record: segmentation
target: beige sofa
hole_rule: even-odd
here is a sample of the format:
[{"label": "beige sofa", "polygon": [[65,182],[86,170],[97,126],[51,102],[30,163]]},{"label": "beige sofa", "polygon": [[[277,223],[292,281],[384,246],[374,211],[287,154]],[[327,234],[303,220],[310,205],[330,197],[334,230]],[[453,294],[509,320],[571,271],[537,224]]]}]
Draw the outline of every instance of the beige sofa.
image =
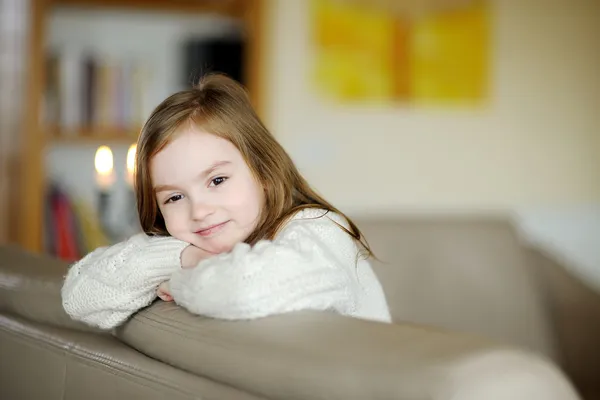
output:
[{"label": "beige sofa", "polygon": [[508,220],[497,217],[414,217],[357,220],[381,261],[375,263],[396,323],[389,325],[353,319],[327,313],[303,312],[250,321],[228,322],[193,316],[171,303],[155,302],[114,332],[98,332],[70,320],[61,309],[59,291],[67,264],[47,257],[31,255],[13,247],[0,247],[0,399],[345,399],[460,400],[483,399],[599,399],[600,389],[597,379],[600,365],[600,297],[539,251],[522,246]]}]

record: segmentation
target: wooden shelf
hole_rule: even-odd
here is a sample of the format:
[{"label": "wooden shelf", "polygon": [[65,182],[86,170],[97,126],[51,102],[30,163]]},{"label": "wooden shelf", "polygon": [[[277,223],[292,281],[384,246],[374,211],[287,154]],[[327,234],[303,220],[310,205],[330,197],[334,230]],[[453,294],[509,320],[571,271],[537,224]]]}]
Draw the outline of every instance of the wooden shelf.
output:
[{"label": "wooden shelf", "polygon": [[178,13],[213,13],[237,17],[242,16],[247,6],[247,0],[124,0],[51,0],[52,6],[72,6],[81,7],[104,8],[134,9],[138,11],[142,10],[151,11],[165,11]]},{"label": "wooden shelf", "polygon": [[106,142],[124,144],[131,144],[136,142],[140,129],[129,129],[117,127],[108,127],[104,128],[84,128],[69,130],[68,132],[55,128],[51,129],[48,138],[48,144],[81,144]]}]

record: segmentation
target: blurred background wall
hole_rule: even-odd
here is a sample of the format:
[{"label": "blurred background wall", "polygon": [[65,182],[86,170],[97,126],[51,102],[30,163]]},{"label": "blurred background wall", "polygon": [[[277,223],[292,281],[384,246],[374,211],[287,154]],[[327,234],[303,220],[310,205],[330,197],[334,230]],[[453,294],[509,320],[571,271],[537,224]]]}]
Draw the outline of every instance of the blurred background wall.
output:
[{"label": "blurred background wall", "polygon": [[486,105],[475,107],[406,108],[395,106],[338,106],[326,103],[312,93],[308,74],[312,60],[309,40],[308,1],[274,1],[270,17],[269,54],[268,124],[291,152],[311,182],[329,198],[344,209],[360,212],[366,209],[386,213],[406,209],[436,208],[451,209],[513,209],[525,207],[560,206],[594,203],[600,201],[600,2],[593,0],[524,0],[497,0],[491,2],[491,93]]}]

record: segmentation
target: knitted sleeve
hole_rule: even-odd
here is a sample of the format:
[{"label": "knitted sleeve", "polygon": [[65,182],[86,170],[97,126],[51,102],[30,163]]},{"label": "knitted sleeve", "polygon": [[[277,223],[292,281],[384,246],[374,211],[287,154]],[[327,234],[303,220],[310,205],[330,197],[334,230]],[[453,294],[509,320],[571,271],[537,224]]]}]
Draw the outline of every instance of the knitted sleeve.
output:
[{"label": "knitted sleeve", "polygon": [[274,241],[262,241],[252,247],[244,243],[239,244],[229,253],[223,254],[201,261],[195,268],[178,270],[172,275],[170,283],[171,293],[176,303],[193,313],[223,319],[250,319],[299,310],[332,310],[344,314],[352,314],[357,306],[359,288],[355,270],[358,249],[352,238],[328,217],[313,219],[297,219],[290,221]]},{"label": "knitted sleeve", "polygon": [[70,267],[61,290],[63,308],[72,318],[103,329],[110,329],[122,323],[135,312],[151,303],[156,297],[156,290],[159,284],[168,279],[173,272],[181,267],[180,257],[182,250],[189,244],[170,237],[150,237],[142,232],[125,241],[109,247],[98,248]]}]

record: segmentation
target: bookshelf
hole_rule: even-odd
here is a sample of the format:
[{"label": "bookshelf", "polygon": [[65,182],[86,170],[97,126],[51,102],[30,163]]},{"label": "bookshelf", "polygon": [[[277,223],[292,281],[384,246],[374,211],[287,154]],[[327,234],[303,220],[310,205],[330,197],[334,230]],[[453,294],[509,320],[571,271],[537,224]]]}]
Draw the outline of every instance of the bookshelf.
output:
[{"label": "bookshelf", "polygon": [[[49,146],[86,146],[110,143],[127,146],[136,141],[142,121],[111,125],[91,124],[71,125],[67,130],[44,120],[47,110],[48,76],[46,63],[49,23],[53,10],[68,8],[97,12],[122,10],[128,12],[151,12],[183,16],[208,14],[224,16],[235,20],[243,26],[245,34],[244,77],[251,99],[259,113],[262,114],[263,100],[263,28],[264,2],[259,0],[49,0],[28,0],[29,20],[27,50],[27,81],[24,90],[24,116],[21,122],[20,143],[14,168],[14,181],[20,184],[12,194],[11,211],[14,215],[9,240],[32,252],[41,252],[43,248],[45,175],[44,161],[46,150]],[[27,199],[27,204],[18,200]]]},{"label": "bookshelf", "polygon": [[130,128],[131,129],[106,126],[108,127],[104,127],[90,128],[86,127],[78,128],[66,131],[57,127],[50,128],[47,140],[49,144],[96,144],[102,142],[108,142],[116,144],[130,144],[136,141],[139,133],[140,129]]}]

